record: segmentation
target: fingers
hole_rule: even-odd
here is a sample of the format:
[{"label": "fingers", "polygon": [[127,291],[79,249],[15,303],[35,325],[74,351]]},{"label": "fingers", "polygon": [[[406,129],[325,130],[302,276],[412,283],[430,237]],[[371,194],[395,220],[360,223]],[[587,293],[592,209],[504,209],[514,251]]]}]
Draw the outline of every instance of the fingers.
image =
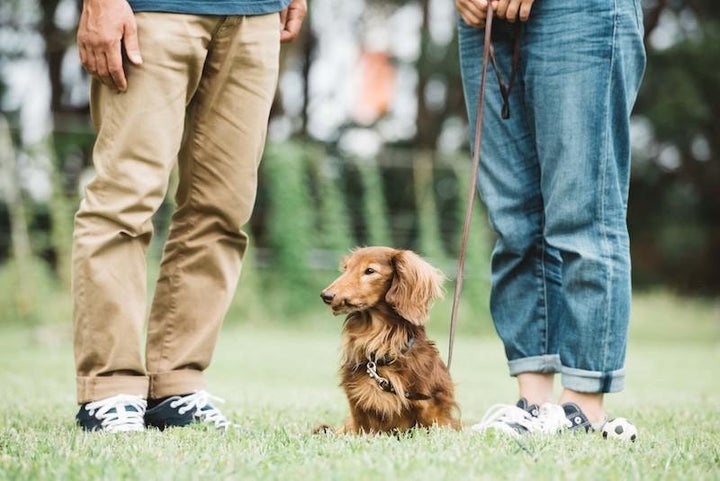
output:
[{"label": "fingers", "polygon": [[520,7],[520,20],[524,22],[528,20],[530,16],[531,9],[533,4],[533,1],[523,1]]},{"label": "fingers", "polygon": [[138,65],[142,63],[138,42],[137,27],[134,15],[127,2],[123,0],[85,0],[78,28],[77,40],[80,59],[83,66],[89,74],[99,79],[104,85],[121,92],[127,90],[128,84],[123,64],[123,45],[131,63]]},{"label": "fingers", "polygon": [[123,67],[120,42],[115,42],[102,46],[86,45],[82,45],[79,50],[83,66],[89,74],[96,77],[105,85],[121,92],[127,90],[127,81]]},{"label": "fingers", "polygon": [[493,2],[493,7],[494,11],[498,18],[503,19],[508,19],[507,14],[511,1],[512,0],[500,0]]},{"label": "fingers", "polygon": [[[492,0],[490,4],[493,11],[498,18],[513,22],[518,20],[525,21],[529,19],[531,10],[534,0]],[[488,0],[455,0],[455,6],[464,22],[469,25],[475,27],[484,27],[487,15]]]},{"label": "fingers", "polygon": [[[104,57],[107,73],[103,71],[98,71],[98,75],[104,84],[121,92],[126,91],[128,86],[122,59],[122,51],[119,41],[116,45],[112,45],[105,52]],[[124,45],[126,54],[131,63],[138,65],[142,64],[142,58],[140,54],[136,23],[134,21],[127,22],[123,27],[123,31],[122,44]]]},{"label": "fingers", "polygon": [[528,21],[534,0],[496,0],[492,2],[492,7],[498,18],[504,19],[512,23],[517,20]]},{"label": "fingers", "polygon": [[488,4],[486,0],[456,0],[455,6],[464,22],[469,25],[475,27],[482,27],[485,25],[486,15]]},{"label": "fingers", "polygon": [[133,17],[133,19],[124,25],[123,39],[125,50],[129,60],[136,65],[142,64],[142,56],[141,58],[138,38],[137,25]]},{"label": "fingers", "polygon": [[281,42],[289,42],[295,39],[298,35],[300,31],[302,24],[302,20],[293,17],[289,15],[287,19],[281,32]]},{"label": "fingers", "polygon": [[295,39],[298,35],[301,29],[303,21],[307,13],[307,0],[292,0],[290,4],[287,8],[280,12],[281,32],[281,42],[289,42]]},{"label": "fingers", "polygon": [[92,75],[94,71],[96,71],[94,54],[89,51],[87,48],[78,37],[78,48],[81,64],[86,71]]},{"label": "fingers", "polygon": [[113,87],[122,92],[124,92],[127,88],[127,81],[123,67],[121,54],[115,55],[115,51],[111,51],[109,55],[106,53],[105,58],[107,69],[107,73],[103,82],[106,85]]}]

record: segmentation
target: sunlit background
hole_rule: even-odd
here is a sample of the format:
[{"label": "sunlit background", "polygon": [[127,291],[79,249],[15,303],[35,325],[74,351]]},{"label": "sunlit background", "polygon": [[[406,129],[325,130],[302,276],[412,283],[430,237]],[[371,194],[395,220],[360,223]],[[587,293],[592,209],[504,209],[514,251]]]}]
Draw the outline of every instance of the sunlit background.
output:
[{"label": "sunlit background", "polygon": [[[468,129],[459,74],[454,4],[451,0],[386,1],[366,0],[309,0],[310,13],[299,40],[282,48],[282,72],[269,126],[269,141],[261,171],[261,185],[255,214],[247,229],[253,239],[242,286],[236,316],[246,315],[258,290],[284,292],[277,305],[295,312],[316,301],[318,289],[331,277],[340,256],[358,244],[385,244],[415,249],[453,276],[470,169]],[[632,121],[633,169],[629,211],[635,291],[662,289],[689,296],[718,297],[720,285],[720,5],[710,0],[643,1],[649,66]],[[34,321],[49,316],[35,302],[43,289],[67,298],[72,217],[92,168],[91,153],[93,138],[88,105],[88,78],[79,63],[74,37],[81,0],[2,0],[0,14],[0,281],[14,288],[2,294],[3,309]],[[492,235],[479,204],[473,225],[467,287],[472,295],[485,296]],[[157,260],[172,206],[172,193],[156,217],[152,258]],[[51,315],[67,316],[65,309]]]}]

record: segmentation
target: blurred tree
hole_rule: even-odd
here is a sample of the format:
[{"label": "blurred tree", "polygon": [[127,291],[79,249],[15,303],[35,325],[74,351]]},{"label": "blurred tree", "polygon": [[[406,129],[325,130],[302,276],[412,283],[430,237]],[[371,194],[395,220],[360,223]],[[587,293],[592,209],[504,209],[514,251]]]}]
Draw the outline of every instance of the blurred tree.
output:
[{"label": "blurred tree", "polygon": [[[0,7],[0,28],[9,40],[0,47],[0,58],[17,59],[31,57],[35,38],[39,35],[50,88],[50,109],[54,126],[48,138],[42,140],[40,145],[18,145],[19,149],[31,156],[49,155],[51,159],[48,175],[51,179],[52,193],[48,208],[50,216],[50,257],[54,262],[57,276],[65,286],[69,287],[69,267],[72,217],[73,209],[71,205],[75,200],[76,184],[67,180],[76,180],[77,176],[68,176],[64,168],[67,151],[82,150],[73,145],[63,134],[72,122],[62,113],[71,112],[79,116],[75,123],[82,126],[81,130],[88,131],[88,105],[72,106],[62,100],[67,98],[67,86],[62,80],[63,68],[67,69],[66,54],[74,46],[75,24],[61,26],[63,15],[59,15],[59,7],[77,11],[82,0],[35,0],[29,1],[9,0]],[[84,149],[92,139],[91,135],[84,138]],[[37,213],[33,212],[28,215],[32,217]]]},{"label": "blurred tree", "polygon": [[437,266],[442,266],[446,258],[440,228],[439,213],[435,196],[432,151],[425,150],[417,153],[413,165],[413,174],[415,198],[415,202],[418,219],[417,249],[419,253]]},{"label": "blurred tree", "polygon": [[348,253],[351,248],[355,246],[355,242],[351,233],[351,224],[348,209],[348,202],[340,187],[344,184],[341,180],[344,174],[340,160],[323,154],[322,150],[316,146],[314,148],[306,147],[309,151],[309,167],[315,186],[315,204],[317,208],[312,210],[318,213],[315,219],[317,224],[314,237],[314,248],[325,249],[330,258],[325,262],[332,266],[336,266],[340,257]]},{"label": "blurred tree", "polygon": [[381,170],[375,159],[356,159],[355,161],[362,189],[362,205],[361,209],[365,228],[365,245],[392,245],[388,211]]},{"label": "blurred tree", "polygon": [[313,247],[316,241],[314,215],[308,180],[306,146],[297,142],[288,142],[282,145],[268,145],[263,163],[263,174],[268,192],[267,220],[267,242],[272,251],[271,263],[274,271],[269,276],[271,289],[277,289],[286,294],[276,307],[281,307],[283,314],[299,313],[308,308],[307,299],[316,297],[321,287],[320,282],[309,267]]},{"label": "blurred tree", "polygon": [[[648,69],[635,111],[635,150],[629,216],[634,262],[634,276],[639,285],[661,283],[690,291],[716,293],[720,291],[720,189],[720,68],[720,3],[710,0],[644,0]],[[3,0],[0,4],[0,62],[22,59],[41,41],[49,88],[54,131],[48,146],[56,153],[52,169],[53,196],[47,208],[51,213],[52,242],[57,271],[66,279],[72,216],[81,171],[89,165],[93,139],[86,96],[80,95],[87,81],[74,54],[75,24],[82,0]],[[425,230],[411,213],[418,211],[418,193],[408,174],[416,157],[414,150],[429,152],[436,168],[438,140],[446,130],[447,119],[465,118],[458,68],[456,35],[446,39],[432,35],[433,26],[448,19],[435,17],[442,0],[356,0],[366,9],[377,6],[386,10],[415,7],[420,19],[420,44],[416,58],[396,60],[411,63],[417,75],[415,110],[416,129],[411,138],[396,139],[379,154],[381,169],[378,173],[387,202],[385,216],[394,222],[393,243],[410,247]],[[303,99],[299,117],[289,119],[290,131],[304,140],[312,89],[307,85],[317,37],[307,21],[304,40],[284,49],[286,64],[299,65]],[[437,207],[443,231],[453,231],[455,224],[446,221],[455,214],[441,210],[450,203],[445,201]],[[263,226],[262,218],[268,211],[261,205],[252,223]],[[34,155],[29,147],[18,143],[16,135],[15,147],[20,154]],[[273,242],[261,231],[257,239],[261,245],[273,246]],[[0,77],[1,109],[9,108]],[[284,149],[284,155],[295,156],[300,148]],[[434,175],[435,190],[444,178]],[[27,210],[29,221],[39,214]],[[389,19],[391,15],[381,15],[373,19]],[[311,0],[310,13],[315,13]]]},{"label": "blurred tree", "polygon": [[0,310],[3,314],[1,321],[8,319],[17,320],[23,323],[35,324],[39,320],[34,296],[43,283],[39,282],[47,277],[42,275],[43,266],[33,260],[25,203],[19,186],[20,169],[8,123],[4,116],[0,113],[0,191],[3,200],[8,207],[11,238],[11,257],[0,275],[0,286],[11,288],[0,291]]},{"label": "blurred tree", "polygon": [[[21,271],[26,259],[32,254],[30,240],[28,215],[25,210],[21,186],[22,186],[16,145],[17,141],[11,133],[18,117],[20,108],[15,102],[8,106],[6,102],[0,101],[0,167],[2,174],[2,185],[0,185],[0,202],[4,203],[8,218],[0,220],[0,225],[7,226],[7,230],[3,229],[2,245],[8,249],[8,257],[16,259]],[[37,35],[35,31],[36,14],[17,0],[9,0],[0,4],[0,30],[3,40],[0,44],[0,65],[5,67],[11,62],[23,59],[27,54],[27,46]],[[0,99],[4,101],[8,90],[8,73],[4,67],[0,72]],[[0,252],[0,260],[7,256],[5,252]],[[12,127],[8,119],[14,123]],[[9,233],[9,238],[4,237]]]},{"label": "blurred tree", "polygon": [[433,20],[431,16],[431,0],[420,0],[422,19],[420,53],[416,64],[418,73],[416,134],[412,144],[418,147],[435,150],[444,124],[444,120],[454,115],[465,116],[458,53],[457,34],[453,35],[451,41],[445,45],[435,41],[430,34],[430,25]]},{"label": "blurred tree", "polygon": [[[474,312],[481,312],[485,319],[489,319],[490,265],[491,254],[494,240],[488,222],[486,212],[476,196],[469,228],[466,251],[466,257],[463,284],[463,295],[473,307]],[[469,189],[474,185],[467,170],[460,166],[456,166],[455,170],[458,189],[457,204],[457,210],[462,216],[458,228],[457,238],[458,250],[460,246]],[[452,272],[453,277],[456,278],[456,272]]]},{"label": "blurred tree", "polygon": [[[26,270],[27,265],[32,254],[28,230],[28,224],[25,206],[19,186],[20,171],[8,123],[4,116],[0,113],[0,181],[0,192],[3,196],[3,200],[8,207],[11,238],[11,253],[21,276]],[[18,288],[23,290],[23,284]]]},{"label": "blurred tree", "polygon": [[650,4],[646,13],[646,36],[648,51],[648,67],[635,111],[641,139],[634,152],[635,161],[631,191],[629,218],[632,236],[635,278],[639,284],[661,281],[680,290],[718,294],[720,290],[720,278],[717,267],[720,263],[720,87],[720,4],[713,1],[658,1]]},{"label": "blurred tree", "polygon": [[[72,169],[78,169],[77,163],[67,162],[69,154],[84,151],[88,153],[92,136],[84,136],[68,135],[68,129],[73,125],[80,126],[78,130],[87,132],[89,121],[89,108],[85,102],[75,106],[67,101],[67,86],[63,79],[63,65],[67,65],[66,58],[75,45],[76,25],[61,26],[58,21],[58,8],[64,2],[74,7],[78,17],[83,0],[39,0],[42,13],[40,31],[44,40],[46,61],[51,92],[50,101],[50,109],[54,125],[62,125],[64,129],[53,129],[51,143],[53,163],[50,174],[52,181],[52,198],[50,203],[51,241],[54,254],[57,275],[63,285],[69,289],[70,283],[70,267],[73,214],[77,203],[77,187],[74,182],[67,182],[80,174],[67,171],[68,166]],[[85,164],[88,160],[83,160],[80,165]]]}]

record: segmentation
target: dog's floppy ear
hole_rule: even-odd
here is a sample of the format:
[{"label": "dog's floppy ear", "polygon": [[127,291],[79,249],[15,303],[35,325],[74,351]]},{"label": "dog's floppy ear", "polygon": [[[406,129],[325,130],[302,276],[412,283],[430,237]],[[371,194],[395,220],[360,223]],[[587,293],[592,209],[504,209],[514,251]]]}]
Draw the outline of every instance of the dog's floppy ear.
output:
[{"label": "dog's floppy ear", "polygon": [[385,297],[386,302],[403,318],[416,325],[422,325],[426,322],[432,302],[442,296],[442,284],[444,280],[444,274],[410,250],[400,250],[393,256],[394,276],[390,287]]}]

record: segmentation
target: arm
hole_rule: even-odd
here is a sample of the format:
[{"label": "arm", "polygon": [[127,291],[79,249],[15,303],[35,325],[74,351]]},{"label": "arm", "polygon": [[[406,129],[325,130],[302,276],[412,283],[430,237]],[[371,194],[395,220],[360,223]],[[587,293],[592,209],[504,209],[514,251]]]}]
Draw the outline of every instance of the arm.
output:
[{"label": "arm", "polygon": [[291,0],[289,6],[280,12],[281,34],[281,42],[289,42],[294,40],[300,32],[303,20],[307,13],[307,0]]},{"label": "arm", "polygon": [[126,0],[84,0],[82,12],[79,23],[77,37],[78,48],[81,62],[84,68],[92,75],[98,78],[106,85],[119,91],[125,91],[127,87],[127,81],[123,67],[122,56],[123,44],[128,58],[136,66],[142,63],[139,49],[136,23],[134,15]]}]

